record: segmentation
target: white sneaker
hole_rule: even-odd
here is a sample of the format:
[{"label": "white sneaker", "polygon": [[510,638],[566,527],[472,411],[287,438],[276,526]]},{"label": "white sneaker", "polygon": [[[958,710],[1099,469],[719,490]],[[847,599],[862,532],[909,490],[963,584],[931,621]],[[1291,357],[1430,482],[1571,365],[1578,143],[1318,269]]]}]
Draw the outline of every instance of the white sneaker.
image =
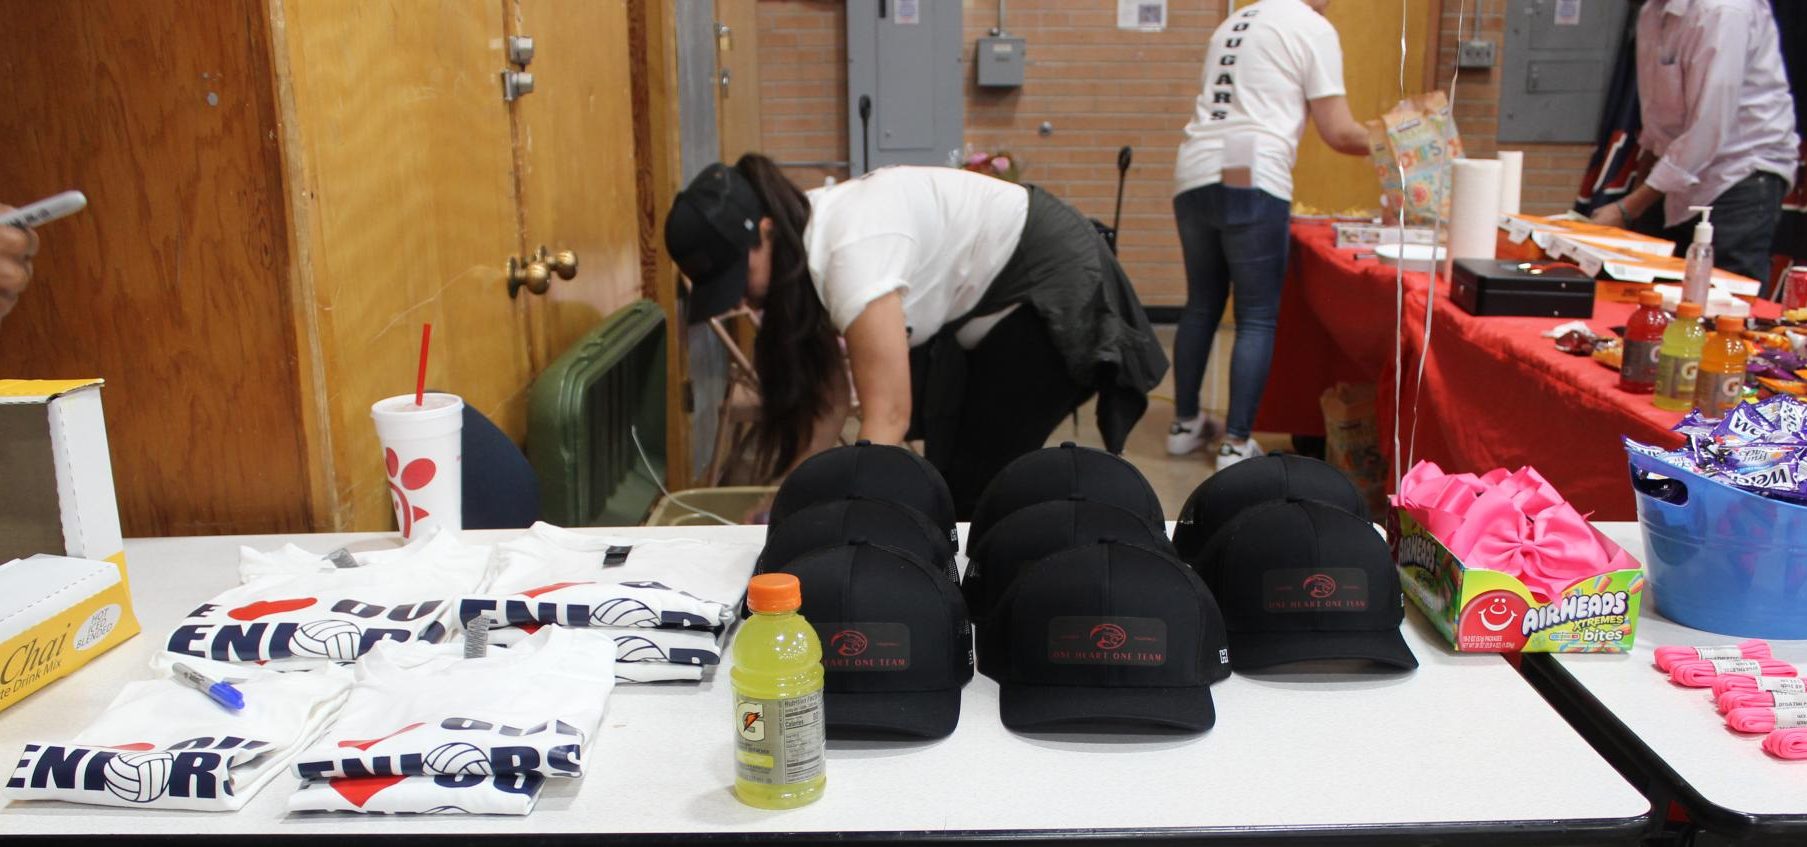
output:
[{"label": "white sneaker", "polygon": [[1190,419],[1177,419],[1171,424],[1166,444],[1168,455],[1179,456],[1187,455],[1204,447],[1216,434],[1219,428],[1216,422],[1202,413]]},{"label": "white sneaker", "polygon": [[1244,460],[1261,456],[1263,452],[1260,446],[1251,436],[1240,446],[1235,445],[1227,438],[1222,441],[1217,452],[1215,464],[1217,470],[1221,471]]}]

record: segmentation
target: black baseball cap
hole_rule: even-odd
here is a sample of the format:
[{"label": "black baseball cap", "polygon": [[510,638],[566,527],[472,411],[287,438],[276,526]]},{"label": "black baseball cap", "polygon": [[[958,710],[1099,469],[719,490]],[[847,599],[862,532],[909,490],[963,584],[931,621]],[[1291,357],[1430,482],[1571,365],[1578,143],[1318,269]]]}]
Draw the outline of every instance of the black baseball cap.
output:
[{"label": "black baseball cap", "polygon": [[944,478],[927,460],[902,446],[875,444],[862,440],[855,444],[828,449],[804,461],[784,480],[775,496],[770,514],[770,524],[780,525],[790,516],[816,503],[856,496],[902,504],[924,514],[952,543],[956,543],[954,503]]},{"label": "black baseball cap", "polygon": [[756,573],[770,572],[818,550],[860,540],[909,552],[943,572],[951,582],[959,582],[954,545],[933,522],[916,510],[903,504],[860,497],[819,502],[786,517],[782,523],[770,527],[756,566]]},{"label": "black baseball cap", "polygon": [[1334,466],[1313,458],[1284,454],[1272,454],[1239,462],[1209,477],[1191,493],[1176,520],[1173,541],[1176,551],[1183,560],[1196,563],[1196,558],[1215,532],[1227,524],[1244,509],[1274,500],[1299,499],[1317,500],[1342,509],[1358,516],[1367,516],[1368,507],[1365,499],[1352,481]]},{"label": "black baseball cap", "polygon": [[1165,520],[1159,499],[1148,480],[1128,461],[1104,451],[1066,442],[1057,447],[1035,450],[1012,461],[989,482],[975,505],[967,540],[967,550],[973,551],[994,524],[1025,506],[1050,500],[1081,499],[1118,506],[1159,524]]},{"label": "black baseball cap", "polygon": [[830,736],[880,733],[939,739],[952,733],[959,721],[961,689],[973,674],[972,632],[959,590],[932,566],[907,551],[866,543],[856,543],[823,550],[782,566],[778,572],[796,575],[802,590],[801,612],[820,637],[823,655],[826,724]]},{"label": "black baseball cap", "polygon": [[1043,559],[1018,576],[980,629],[979,670],[999,682],[1002,723],[1016,731],[1085,728],[1089,725],[1148,724],[1202,733],[1216,722],[1209,686],[1229,662],[1214,598],[1195,572],[1176,559],[1137,545],[1106,542],[1071,549]]},{"label": "black baseball cap", "polygon": [[1400,633],[1404,610],[1400,583],[1388,545],[1367,520],[1322,502],[1298,499],[1270,502],[1244,511],[1212,537],[1198,560],[1199,573],[1221,605],[1236,670],[1247,670],[1306,660],[1364,659],[1404,669],[1416,668],[1418,663]]},{"label": "black baseball cap", "polygon": [[1023,507],[996,523],[977,546],[969,546],[968,566],[961,586],[969,609],[975,620],[984,619],[1018,573],[1049,555],[1071,548],[1108,540],[1135,543],[1174,555],[1163,528],[1125,509],[1105,503],[1082,500],[1054,500]]},{"label": "black baseball cap", "polygon": [[664,234],[667,251],[692,284],[687,311],[688,322],[697,323],[727,312],[744,298],[747,284],[748,250],[760,244],[759,223],[765,212],[749,180],[729,166],[717,162],[706,167],[676,197],[665,221]]}]

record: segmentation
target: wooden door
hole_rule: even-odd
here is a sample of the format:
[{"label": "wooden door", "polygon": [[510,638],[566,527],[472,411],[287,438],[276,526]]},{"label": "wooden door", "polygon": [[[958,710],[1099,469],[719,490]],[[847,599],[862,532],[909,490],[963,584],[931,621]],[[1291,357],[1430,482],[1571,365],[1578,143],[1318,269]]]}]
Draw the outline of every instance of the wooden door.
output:
[{"label": "wooden door", "polygon": [[509,106],[503,101],[500,74],[506,67],[504,4],[484,0],[268,0],[278,42],[287,171],[297,238],[303,378],[311,380],[311,423],[330,482],[322,497],[330,509],[321,529],[381,529],[394,523],[369,407],[383,397],[412,392],[422,323],[433,323],[429,386],[459,394],[518,441],[524,433],[531,368],[525,303],[508,297],[505,265],[521,248]]},{"label": "wooden door", "polygon": [[718,0],[716,10],[718,30],[717,47],[717,75],[723,81],[717,88],[717,123],[722,162],[734,163],[743,153],[762,151],[759,101],[760,85],[758,54],[757,4]]},{"label": "wooden door", "polygon": [[128,536],[307,531],[313,525],[297,359],[303,341],[295,334],[275,91],[269,67],[270,33],[263,0],[114,0],[107,2],[7,2],[0,16],[0,198],[16,206],[69,187],[84,190],[91,205],[77,216],[45,226],[33,284],[0,329],[0,377],[101,377],[122,527]]},{"label": "wooden door", "polygon": [[535,51],[527,69],[534,76],[535,90],[513,103],[515,143],[521,189],[520,249],[527,254],[545,245],[550,251],[573,251],[579,260],[573,280],[553,279],[546,295],[522,297],[531,301],[535,372],[591,331],[610,314],[642,296],[635,161],[633,86],[627,0],[519,0],[511,5],[513,34],[532,37]]},{"label": "wooden door", "polygon": [[[1440,36],[1434,14],[1442,7],[1433,0],[1407,0],[1403,13],[1399,0],[1344,0],[1328,5],[1325,15],[1337,28],[1344,56],[1344,77],[1349,105],[1357,120],[1375,119],[1400,100],[1400,31],[1402,14],[1406,23],[1405,92],[1416,94],[1439,86],[1427,83],[1427,48],[1434,50]],[[1301,144],[1294,179],[1296,204],[1314,211],[1332,213],[1358,209],[1378,211],[1379,183],[1364,159],[1339,154],[1325,145],[1309,125]]]}]

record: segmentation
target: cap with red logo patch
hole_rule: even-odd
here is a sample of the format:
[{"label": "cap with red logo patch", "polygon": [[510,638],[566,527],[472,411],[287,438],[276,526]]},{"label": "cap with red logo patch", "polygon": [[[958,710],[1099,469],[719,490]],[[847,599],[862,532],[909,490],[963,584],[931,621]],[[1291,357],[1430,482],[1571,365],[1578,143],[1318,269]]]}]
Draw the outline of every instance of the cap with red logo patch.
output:
[{"label": "cap with red logo patch", "polygon": [[1037,450],[1014,459],[989,482],[975,505],[967,538],[969,556],[996,524],[1021,508],[1048,501],[1073,499],[1107,504],[1122,508],[1164,527],[1165,517],[1158,497],[1145,476],[1125,459],[1101,450],[1065,442],[1059,446]]},{"label": "cap with red logo patch", "polygon": [[1244,510],[1273,500],[1306,499],[1327,503],[1359,516],[1367,516],[1367,505],[1362,494],[1344,473],[1326,462],[1298,455],[1274,454],[1240,462],[1207,478],[1188,498],[1176,520],[1172,542],[1182,559],[1196,564],[1196,558],[1214,534]]},{"label": "cap with red logo patch", "polygon": [[1085,500],[1054,500],[1021,508],[999,521],[978,545],[969,547],[969,563],[961,585],[973,620],[983,620],[1019,572],[1045,557],[1064,550],[1109,539],[1139,544],[1173,555],[1173,551],[1162,526],[1128,510],[1107,504]]},{"label": "cap with red logo patch", "polygon": [[818,503],[858,496],[905,505],[925,515],[952,544],[955,540],[955,512],[952,498],[944,478],[927,460],[908,449],[895,445],[875,444],[862,440],[853,445],[832,448],[810,457],[789,474],[774,497],[769,519],[773,527],[782,524],[792,515]]},{"label": "cap with red logo patch", "polygon": [[1199,733],[1212,727],[1216,719],[1209,684],[1227,674],[1229,656],[1216,602],[1196,573],[1174,557],[1145,546],[1105,540],[1047,556],[1017,575],[980,628],[979,671],[999,682],[1002,723],[1014,730],[1079,729],[1142,723]]},{"label": "cap with red logo patch", "polygon": [[1245,510],[1213,536],[1194,563],[1220,603],[1228,630],[1234,665],[1238,671],[1308,660],[1364,659],[1404,669],[1415,669],[1418,663],[1399,631],[1404,613],[1402,590],[1388,545],[1368,521],[1327,503],[1297,499],[1271,502]]},{"label": "cap with red logo patch", "polygon": [[894,547],[913,553],[944,572],[950,581],[958,581],[954,544],[931,520],[915,509],[900,503],[856,496],[817,503],[787,516],[781,523],[770,526],[755,572],[765,573],[821,549],[837,546],[862,538],[874,544]]},{"label": "cap with red logo patch", "polygon": [[795,575],[802,585],[802,614],[817,631],[823,648],[825,717],[830,738],[878,733],[938,739],[952,733],[959,720],[961,689],[973,674],[972,634],[959,588],[936,568],[907,550],[859,541],[822,550],[776,568],[776,572]]}]

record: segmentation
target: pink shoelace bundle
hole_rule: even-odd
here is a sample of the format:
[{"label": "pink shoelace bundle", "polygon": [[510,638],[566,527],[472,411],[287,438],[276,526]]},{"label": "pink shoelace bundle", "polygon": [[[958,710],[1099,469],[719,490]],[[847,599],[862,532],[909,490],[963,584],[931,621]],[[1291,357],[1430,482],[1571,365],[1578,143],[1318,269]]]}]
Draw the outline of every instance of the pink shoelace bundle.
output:
[{"label": "pink shoelace bundle", "polygon": [[1807,707],[1770,708],[1766,707],[1734,708],[1726,713],[1725,724],[1735,731],[1746,733],[1768,733],[1779,730],[1807,728]]},{"label": "pink shoelace bundle", "polygon": [[1764,738],[1762,745],[1765,751],[1779,758],[1793,760],[1807,759],[1807,728],[1777,729]]},{"label": "pink shoelace bundle", "polygon": [[1735,690],[1758,691],[1769,691],[1800,694],[1807,693],[1807,680],[1792,676],[1764,676],[1724,675],[1715,679],[1712,684],[1713,690],[1716,697]]},{"label": "pink shoelace bundle", "polygon": [[1754,659],[1722,659],[1681,661],[1671,666],[1670,675],[1672,681],[1683,686],[1697,688],[1711,688],[1721,676],[1736,675],[1753,678],[1763,676],[1798,677],[1798,671],[1793,665],[1771,658]]},{"label": "pink shoelace bundle", "polygon": [[1640,568],[1639,563],[1599,533],[1535,470],[1527,466],[1513,473],[1500,468],[1478,477],[1472,474],[1445,474],[1434,462],[1419,462],[1401,480],[1395,504],[1404,509],[1468,567],[1500,571],[1521,580],[1539,603],[1549,603],[1580,580],[1617,570]]},{"label": "pink shoelace bundle", "polygon": [[1725,714],[1736,708],[1762,707],[1771,708],[1807,707],[1807,693],[1742,689],[1730,689],[1715,697],[1715,701],[1721,714]]},{"label": "pink shoelace bundle", "polygon": [[1655,665],[1666,674],[1676,662],[1683,661],[1744,658],[1749,659],[1773,658],[1770,645],[1764,640],[1753,639],[1734,645],[1708,646],[1662,646],[1655,649]]}]

